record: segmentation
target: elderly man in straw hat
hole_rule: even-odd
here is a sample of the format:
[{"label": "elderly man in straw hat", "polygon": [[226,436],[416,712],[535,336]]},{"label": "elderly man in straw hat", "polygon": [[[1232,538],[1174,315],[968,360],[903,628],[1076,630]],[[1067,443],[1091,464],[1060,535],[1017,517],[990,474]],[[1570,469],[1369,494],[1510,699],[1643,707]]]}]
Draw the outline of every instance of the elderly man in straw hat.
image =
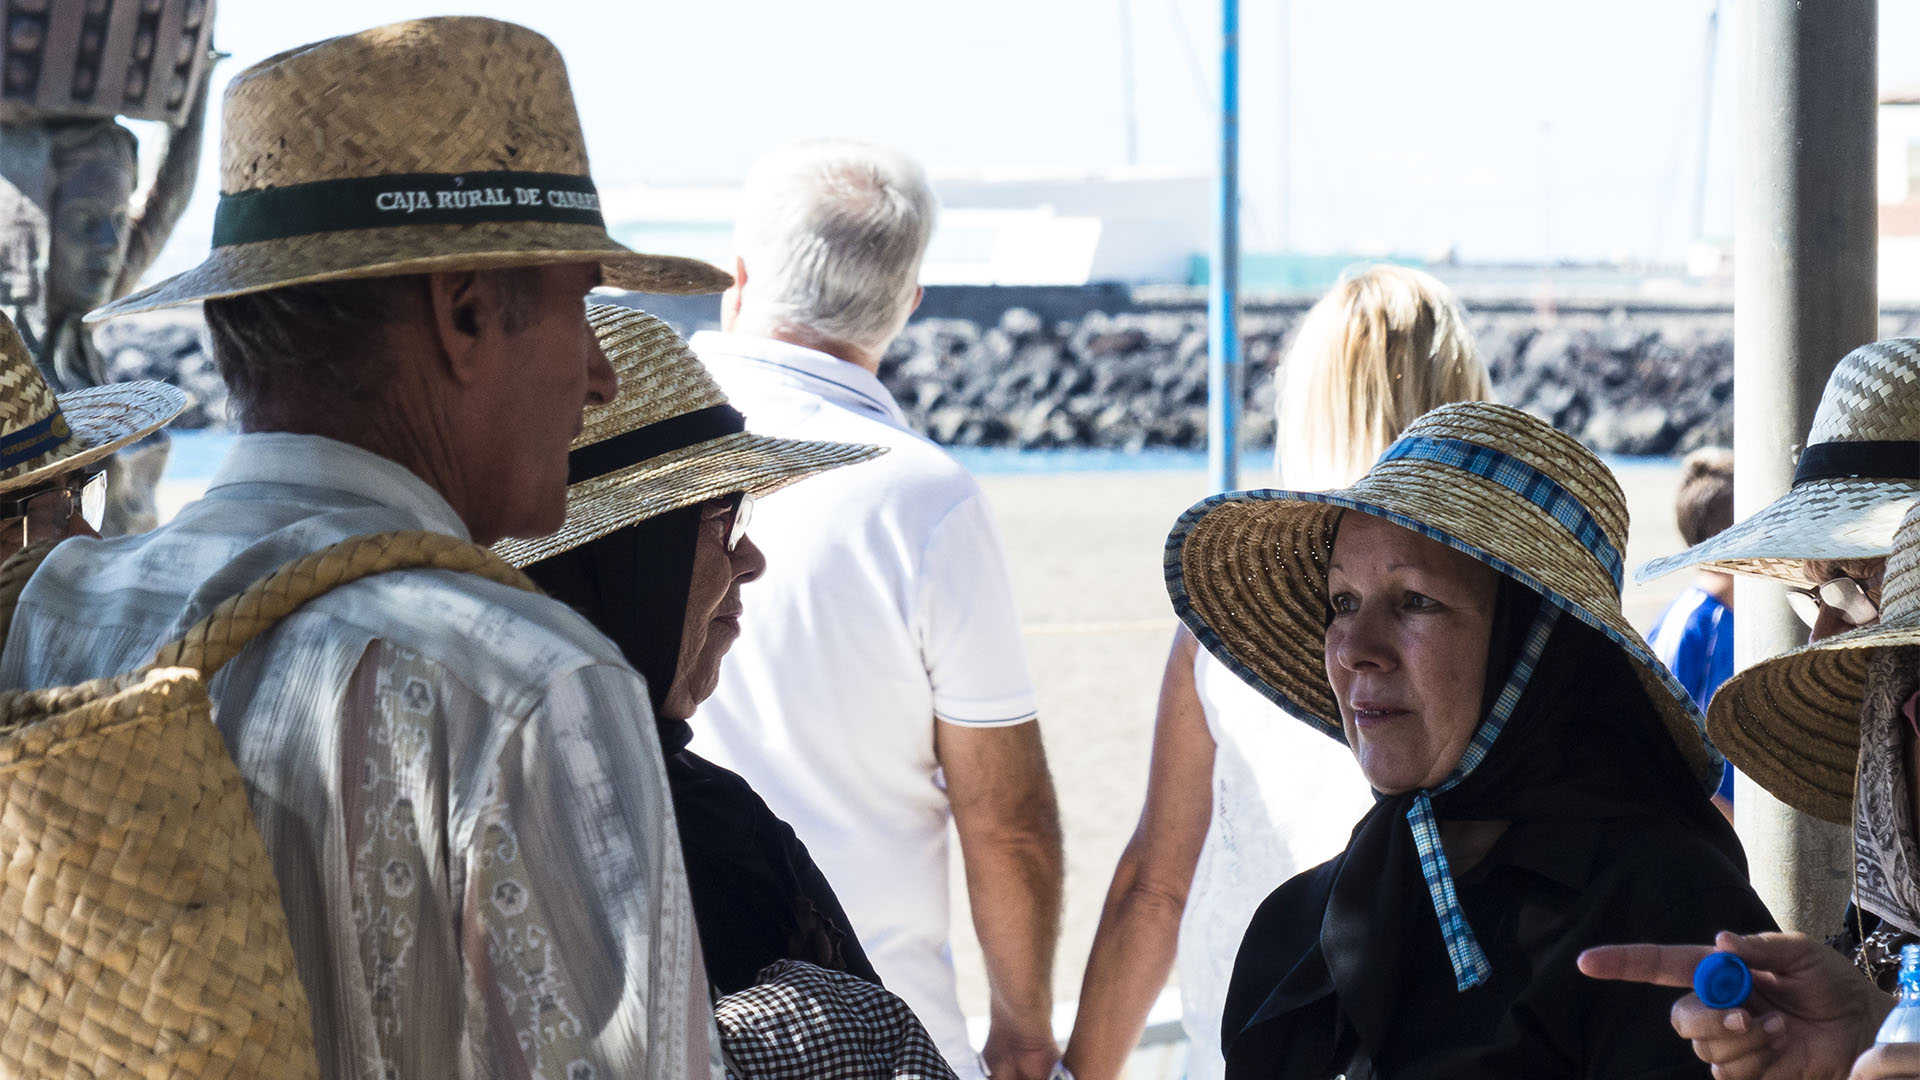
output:
[{"label": "elderly man in straw hat", "polygon": [[115,450],[160,429],[183,409],[186,397],[177,389],[158,382],[144,381],[85,388],[56,396],[44,379],[12,322],[0,313],[0,477],[0,560],[28,545],[77,535],[96,536],[104,509],[106,460]]},{"label": "elderly man in straw hat", "polygon": [[[726,283],[712,266],[624,250],[605,233],[562,60],[548,40],[515,25],[476,17],[395,24],[285,52],[237,76],[226,91],[221,194],[211,255],[199,267],[100,310],[102,317],[203,300],[214,349],[245,429],[203,499],[148,535],[57,547],[26,587],[0,665],[5,685],[37,687],[128,671],[214,605],[289,560],[358,534],[421,529],[484,543],[549,533],[562,524],[571,444],[586,406],[612,399],[616,380],[587,323],[583,295],[604,280],[656,292],[710,293]],[[560,603],[465,575],[415,570],[372,577],[317,599],[244,651],[211,681],[216,720],[241,770],[282,891],[326,1077],[678,1077],[717,1074],[707,991],[646,688],[615,646]]]},{"label": "elderly man in straw hat", "polygon": [[[1762,1077],[1839,1076],[1869,1043],[1889,1001],[1873,985],[1891,991],[1901,944],[1920,941],[1920,879],[1914,879],[1914,840],[1898,828],[1900,791],[1913,789],[1916,761],[1906,730],[1913,716],[1909,688],[1881,712],[1907,710],[1900,725],[1861,710],[1862,696],[1876,702],[1863,653],[1828,651],[1864,648],[1879,620],[1889,551],[1913,542],[1913,519],[1899,523],[1920,496],[1920,339],[1887,339],[1849,352],[1830,376],[1789,491],[1752,517],[1680,554],[1650,563],[1637,574],[1642,580],[1691,565],[1788,582],[1797,611],[1810,627],[1810,647],[1747,670],[1722,687],[1709,709],[1709,734],[1734,765],[1784,802],[1819,818],[1855,827],[1855,893],[1833,950],[1801,934],[1722,935],[1720,943],[1772,977],[1747,1008],[1715,1011],[1690,994],[1673,1008],[1673,1025],[1721,1075]],[[1686,987],[1704,946],[1634,946],[1595,949],[1580,961],[1588,974]],[[1888,736],[1862,745],[1862,724]],[[1852,658],[1846,665],[1809,659],[1839,655]],[[1910,656],[1900,674],[1910,683],[1915,667]]]}]

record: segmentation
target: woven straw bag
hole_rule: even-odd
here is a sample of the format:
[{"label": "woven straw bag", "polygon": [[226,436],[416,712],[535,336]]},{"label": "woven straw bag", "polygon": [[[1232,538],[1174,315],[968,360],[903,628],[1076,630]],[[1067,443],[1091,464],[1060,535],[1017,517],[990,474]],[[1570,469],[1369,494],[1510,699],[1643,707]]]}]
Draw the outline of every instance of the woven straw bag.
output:
[{"label": "woven straw bag", "polygon": [[[67,687],[0,693],[0,986],[0,1074],[10,1077],[318,1078],[308,1001],[296,971],[277,882],[247,803],[243,782],[212,719],[206,683],[251,640],[306,602],[364,576],[400,569],[439,568],[473,573],[531,591],[528,580],[482,547],[426,532],[393,532],[353,538],[295,561],[231,598],[137,672]],[[25,550],[0,568],[0,631],[10,622],[21,590],[51,545]]]}]

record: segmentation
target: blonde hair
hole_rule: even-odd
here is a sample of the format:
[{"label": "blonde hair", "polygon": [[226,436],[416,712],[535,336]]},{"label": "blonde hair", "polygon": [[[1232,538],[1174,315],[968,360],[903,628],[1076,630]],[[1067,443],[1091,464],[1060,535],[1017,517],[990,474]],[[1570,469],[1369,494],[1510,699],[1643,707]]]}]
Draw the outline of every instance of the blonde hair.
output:
[{"label": "blonde hair", "polygon": [[1308,311],[1283,362],[1276,411],[1276,454],[1283,485],[1300,491],[1344,487],[1359,478],[1414,418],[1441,404],[1490,398],[1488,369],[1478,355],[1458,302],[1441,282],[1420,270],[1377,264],[1340,283]]}]

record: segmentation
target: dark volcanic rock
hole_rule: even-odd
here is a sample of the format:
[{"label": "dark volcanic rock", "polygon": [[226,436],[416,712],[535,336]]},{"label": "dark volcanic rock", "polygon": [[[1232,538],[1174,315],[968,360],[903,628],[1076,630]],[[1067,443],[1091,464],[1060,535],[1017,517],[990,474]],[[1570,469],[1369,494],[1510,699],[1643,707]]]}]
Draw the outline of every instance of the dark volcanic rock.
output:
[{"label": "dark volcanic rock", "polygon": [[[923,311],[886,353],[879,374],[916,425],[941,444],[1024,447],[1202,448],[1206,440],[1207,338],[1205,299],[1196,293],[1129,302],[1123,289],[929,289]],[[1493,377],[1495,398],[1526,409],[1605,453],[1667,455],[1732,441],[1733,316],[1727,308],[1644,305],[1566,305],[1546,311],[1526,302],[1468,304],[1470,326]],[[196,313],[184,310],[113,320],[95,332],[116,378],[160,378],[184,387],[195,399],[178,427],[225,426],[226,398]],[[1243,439],[1248,446],[1272,445],[1275,372],[1308,300],[1251,300],[1242,311]],[[1883,335],[1920,334],[1920,311],[1887,311]],[[713,324],[701,313],[665,312],[684,334]]]},{"label": "dark volcanic rock", "polygon": [[[1064,446],[1200,448],[1206,440],[1206,316],[1203,297],[1128,310],[1092,310],[1074,320],[1049,322],[1030,307],[1012,306],[984,330],[967,321],[933,316],[910,323],[881,366],[881,376],[913,418],[938,441],[1040,447]],[[1470,306],[1469,321],[1493,379],[1496,398],[1526,409],[1606,453],[1664,455],[1731,440],[1732,316],[1726,309],[1599,306],[1544,312],[1527,303]],[[1242,312],[1244,389],[1243,436],[1249,446],[1271,445],[1276,370],[1307,302],[1252,303]],[[1036,298],[1047,290],[1007,290],[1006,299]]]}]

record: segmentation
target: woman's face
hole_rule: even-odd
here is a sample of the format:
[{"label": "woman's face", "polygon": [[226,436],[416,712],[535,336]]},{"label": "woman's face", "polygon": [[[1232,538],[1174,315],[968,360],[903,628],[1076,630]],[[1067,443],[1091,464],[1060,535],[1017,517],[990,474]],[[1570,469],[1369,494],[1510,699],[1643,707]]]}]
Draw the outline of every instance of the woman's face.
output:
[{"label": "woman's face", "polygon": [[[1802,575],[1810,586],[1816,587],[1840,577],[1851,577],[1859,584],[1877,610],[1881,601],[1886,567],[1886,558],[1851,560],[1805,560],[1802,564]],[[1821,603],[1818,615],[1810,630],[1808,642],[1813,643],[1860,626],[1874,625],[1878,620],[1877,616],[1860,623],[1853,622],[1840,611]]]},{"label": "woman's face", "polygon": [[1451,773],[1478,727],[1498,573],[1467,555],[1381,519],[1355,512],[1345,514],[1333,547],[1328,596],[1333,613],[1326,637],[1325,666],[1339,705],[1345,736],[1372,788],[1390,795],[1438,785]]},{"label": "woman's face", "polygon": [[726,550],[738,500],[717,499],[701,504],[692,575],[676,673],[659,711],[666,720],[686,720],[715,689],[722,658],[739,635],[739,618],[742,612],[741,586],[761,575],[765,568],[765,558],[750,538],[743,537],[732,552]]}]

